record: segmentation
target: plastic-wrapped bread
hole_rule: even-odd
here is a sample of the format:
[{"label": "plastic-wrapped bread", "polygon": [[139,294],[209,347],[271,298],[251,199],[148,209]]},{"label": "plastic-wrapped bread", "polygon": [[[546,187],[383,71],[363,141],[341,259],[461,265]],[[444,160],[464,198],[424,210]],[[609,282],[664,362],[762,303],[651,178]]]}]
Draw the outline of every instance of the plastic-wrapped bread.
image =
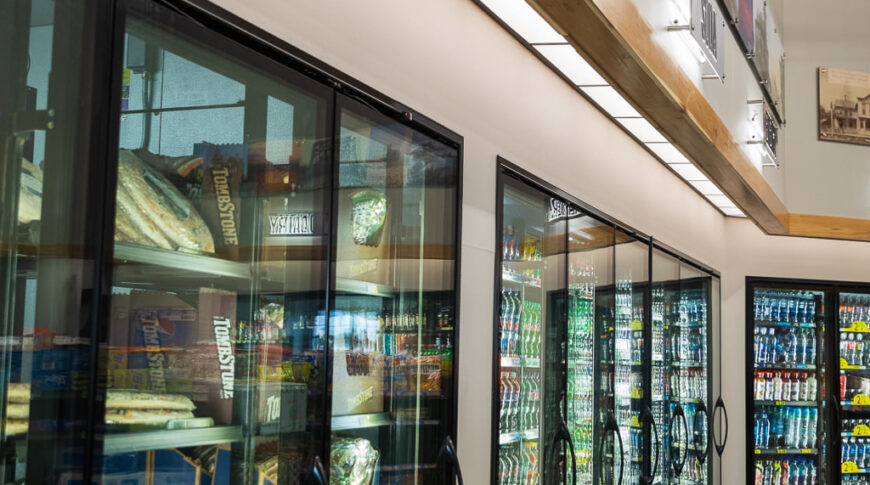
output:
[{"label": "plastic-wrapped bread", "polygon": [[214,243],[212,234],[202,218],[187,198],[159,172],[142,161],[129,150],[120,150],[119,155],[118,182],[118,211],[124,211],[116,219],[116,225],[122,226],[115,239],[125,240],[136,239],[137,232],[156,247],[214,253]]},{"label": "plastic-wrapped bread", "polygon": [[106,396],[106,409],[154,409],[193,411],[196,407],[189,397],[178,394],[162,394],[132,391],[128,391],[108,390]]},{"label": "plastic-wrapped bread", "polygon": [[379,459],[379,452],[372,445],[370,441],[362,438],[339,438],[333,442],[330,453],[330,474],[329,479],[331,485],[371,485],[374,477],[375,468]]},{"label": "plastic-wrapped bread", "polygon": [[162,425],[171,420],[184,419],[190,419],[194,417],[193,412],[167,409],[106,409],[105,420],[106,424],[151,425]]}]

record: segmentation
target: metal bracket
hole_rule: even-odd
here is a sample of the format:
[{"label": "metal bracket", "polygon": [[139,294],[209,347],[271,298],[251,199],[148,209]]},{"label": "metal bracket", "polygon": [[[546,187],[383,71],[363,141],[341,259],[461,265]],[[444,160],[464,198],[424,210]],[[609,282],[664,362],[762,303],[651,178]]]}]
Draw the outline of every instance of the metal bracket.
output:
[{"label": "metal bracket", "polygon": [[53,109],[46,110],[19,112],[13,113],[10,118],[11,131],[14,135],[19,136],[34,131],[49,130],[53,129],[54,125],[53,120],[55,113]]}]

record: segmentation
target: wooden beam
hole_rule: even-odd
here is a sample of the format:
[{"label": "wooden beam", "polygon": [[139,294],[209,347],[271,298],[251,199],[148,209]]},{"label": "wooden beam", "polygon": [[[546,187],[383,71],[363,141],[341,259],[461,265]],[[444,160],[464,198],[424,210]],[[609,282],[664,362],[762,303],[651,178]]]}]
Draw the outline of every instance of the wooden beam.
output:
[{"label": "wooden beam", "polygon": [[619,91],[664,135],[678,147],[726,194],[758,225],[768,234],[787,234],[788,211],[765,179],[741,150],[738,143],[700,91],[664,49],[654,39],[654,31],[641,14],[632,0],[526,0],[545,18]]},{"label": "wooden beam", "polygon": [[870,220],[864,219],[789,213],[788,218],[788,231],[790,235],[841,239],[870,241]]}]

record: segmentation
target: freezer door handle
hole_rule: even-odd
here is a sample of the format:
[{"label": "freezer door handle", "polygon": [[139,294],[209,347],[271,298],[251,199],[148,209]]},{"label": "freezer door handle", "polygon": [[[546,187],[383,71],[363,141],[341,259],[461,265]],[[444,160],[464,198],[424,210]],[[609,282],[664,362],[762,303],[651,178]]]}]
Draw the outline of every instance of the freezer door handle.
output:
[{"label": "freezer door handle", "polygon": [[[677,460],[672,460],[674,473],[678,478],[681,474],[688,456],[688,426],[686,417],[683,408],[678,402],[672,416],[672,422],[676,421],[677,416],[683,421],[683,431],[684,429],[683,437],[685,447],[685,451],[683,455],[683,459],[678,463]],[[679,457],[679,443],[677,443],[677,448],[678,452],[677,457]]]},{"label": "freezer door handle", "polygon": [[655,452],[654,466],[650,476],[643,476],[640,481],[645,485],[651,485],[658,472],[659,456],[660,441],[654,417],[648,405],[645,405],[641,417],[641,422],[650,422],[654,434]]},{"label": "freezer door handle", "polygon": [[619,444],[620,465],[619,472],[618,485],[622,485],[624,466],[624,446],[618,424],[612,413],[610,413],[605,423],[604,430],[601,437],[600,456],[604,457],[604,447],[608,432],[609,431],[613,432],[617,437]]},{"label": "freezer door handle", "polygon": [[[702,466],[706,460],[709,449],[709,444],[710,438],[708,433],[708,436],[704,436],[702,441],[704,442],[705,446],[703,453],[699,454],[698,461]],[[697,414],[703,413],[708,426],[707,427],[711,426],[709,419],[709,415],[706,407],[703,401],[704,400],[700,400],[698,405]]]},{"label": "freezer door handle", "polygon": [[576,460],[574,447],[570,432],[565,422],[561,421],[559,426],[554,436],[551,449],[554,451],[558,449],[559,443],[563,441],[568,444],[571,460],[572,468],[572,475],[571,484],[576,485]]},{"label": "freezer door handle", "polygon": [[455,445],[449,435],[445,437],[441,450],[440,450],[436,461],[440,461],[443,456],[455,471],[458,483],[458,485],[463,485],[463,480],[459,460],[455,449]]},{"label": "freezer door handle", "polygon": [[327,485],[325,469],[319,456],[315,456],[314,461],[311,472],[305,482],[306,485],[310,485],[314,484],[319,485]]},{"label": "freezer door handle", "polygon": [[715,424],[710,423],[713,436],[714,445],[717,453],[720,457],[724,451],[727,442],[729,427],[727,410],[721,395],[718,398],[714,408],[713,414],[715,419],[716,410],[721,408],[725,421],[725,433],[721,444],[718,443],[715,436]]}]

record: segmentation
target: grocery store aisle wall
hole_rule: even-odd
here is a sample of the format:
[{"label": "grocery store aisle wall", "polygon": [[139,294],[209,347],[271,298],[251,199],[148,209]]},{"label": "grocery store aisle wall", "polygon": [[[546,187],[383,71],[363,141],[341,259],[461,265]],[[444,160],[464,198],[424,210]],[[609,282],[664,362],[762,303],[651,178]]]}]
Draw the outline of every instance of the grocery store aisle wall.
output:
[{"label": "grocery store aisle wall", "polygon": [[[501,155],[590,204],[723,272],[725,305],[725,398],[732,416],[725,484],[744,482],[742,441],[743,371],[743,279],[745,274],[799,274],[817,278],[813,271],[859,247],[845,243],[764,237],[750,221],[729,221],[597,111],[469,0],[442,0],[435,2],[409,2],[404,0],[303,2],[276,0],[216,0],[219,5],[460,133],[465,138],[459,369],[460,396],[458,450],[467,484],[489,484],[493,317],[493,272],[495,240],[495,156]],[[787,240],[789,249],[780,253],[777,247]],[[731,261],[738,269],[731,273]]]}]

